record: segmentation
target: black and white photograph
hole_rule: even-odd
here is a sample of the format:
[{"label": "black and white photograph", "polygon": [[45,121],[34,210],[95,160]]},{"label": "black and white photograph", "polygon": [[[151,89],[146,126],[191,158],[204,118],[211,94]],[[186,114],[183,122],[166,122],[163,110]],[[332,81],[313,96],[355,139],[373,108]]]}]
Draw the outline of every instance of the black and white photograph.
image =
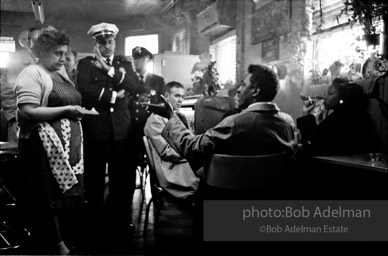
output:
[{"label": "black and white photograph", "polygon": [[1,88],[0,161],[0,254],[9,255],[341,255],[375,255],[386,249],[388,242],[388,2],[382,0],[1,0],[0,61]]}]

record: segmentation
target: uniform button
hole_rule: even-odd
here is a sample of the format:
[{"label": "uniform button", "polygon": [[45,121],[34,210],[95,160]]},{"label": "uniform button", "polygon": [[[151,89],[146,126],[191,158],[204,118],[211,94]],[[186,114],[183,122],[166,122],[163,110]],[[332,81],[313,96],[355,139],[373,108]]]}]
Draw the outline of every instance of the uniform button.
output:
[{"label": "uniform button", "polygon": [[140,112],[139,111],[139,109],[136,109],[136,113]]},{"label": "uniform button", "polygon": [[139,102],[136,102],[136,105],[139,105]]},{"label": "uniform button", "polygon": [[109,88],[110,91],[112,91],[112,88]]},{"label": "uniform button", "polygon": [[136,116],[135,120],[138,121],[138,118]]},{"label": "uniform button", "polygon": [[136,93],[136,97],[139,97],[141,95],[137,94]]},{"label": "uniform button", "polygon": [[93,79],[96,81],[99,79],[96,77]]}]

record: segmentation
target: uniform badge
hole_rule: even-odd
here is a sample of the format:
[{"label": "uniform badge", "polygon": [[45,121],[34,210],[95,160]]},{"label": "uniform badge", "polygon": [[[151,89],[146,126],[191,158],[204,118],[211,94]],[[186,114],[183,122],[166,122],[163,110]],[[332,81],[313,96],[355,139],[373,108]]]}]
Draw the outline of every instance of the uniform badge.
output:
[{"label": "uniform badge", "polygon": [[156,91],[155,90],[151,90],[150,93],[151,97],[152,96],[156,95]]}]

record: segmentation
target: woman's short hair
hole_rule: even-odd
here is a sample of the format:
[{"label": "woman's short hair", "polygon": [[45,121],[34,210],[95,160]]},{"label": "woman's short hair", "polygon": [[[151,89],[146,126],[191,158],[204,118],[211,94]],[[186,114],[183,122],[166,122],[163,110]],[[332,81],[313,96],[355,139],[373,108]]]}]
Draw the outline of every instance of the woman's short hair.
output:
[{"label": "woman's short hair", "polygon": [[336,77],[332,82],[333,87],[335,87],[338,91],[340,99],[344,102],[342,104],[344,108],[351,110],[359,110],[364,109],[366,108],[367,100],[367,96],[364,92],[364,90],[362,86],[353,82],[353,81],[345,77]]},{"label": "woman's short hair", "polygon": [[46,52],[54,48],[54,47],[68,45],[70,44],[70,40],[68,35],[67,34],[63,32],[58,30],[51,26],[42,29],[41,32],[38,37],[32,39],[31,50],[35,56],[39,58],[41,52]]},{"label": "woman's short hair", "polygon": [[250,79],[251,85],[260,90],[257,100],[264,101],[272,101],[275,97],[279,89],[279,79],[276,73],[271,69],[265,66],[261,65],[250,65],[248,68],[248,72],[252,74]]}]

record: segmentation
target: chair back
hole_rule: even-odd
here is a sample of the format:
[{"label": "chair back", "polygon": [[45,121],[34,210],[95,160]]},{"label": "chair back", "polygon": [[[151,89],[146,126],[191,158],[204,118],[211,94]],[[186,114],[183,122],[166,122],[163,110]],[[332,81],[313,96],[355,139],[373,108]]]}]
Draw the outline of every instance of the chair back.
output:
[{"label": "chair back", "polygon": [[267,155],[249,156],[239,156],[216,154],[210,155],[208,159],[205,162],[204,172],[205,182],[209,185],[219,189],[238,190],[257,190],[265,188],[272,188],[278,186],[284,181],[286,173],[287,157],[285,152]]},{"label": "chair back", "polygon": [[150,180],[151,191],[152,195],[164,189],[160,186],[160,185],[156,172],[154,158],[153,160],[152,150],[149,139],[145,136],[143,136],[143,141],[145,146],[146,152],[146,160],[149,168]]}]

